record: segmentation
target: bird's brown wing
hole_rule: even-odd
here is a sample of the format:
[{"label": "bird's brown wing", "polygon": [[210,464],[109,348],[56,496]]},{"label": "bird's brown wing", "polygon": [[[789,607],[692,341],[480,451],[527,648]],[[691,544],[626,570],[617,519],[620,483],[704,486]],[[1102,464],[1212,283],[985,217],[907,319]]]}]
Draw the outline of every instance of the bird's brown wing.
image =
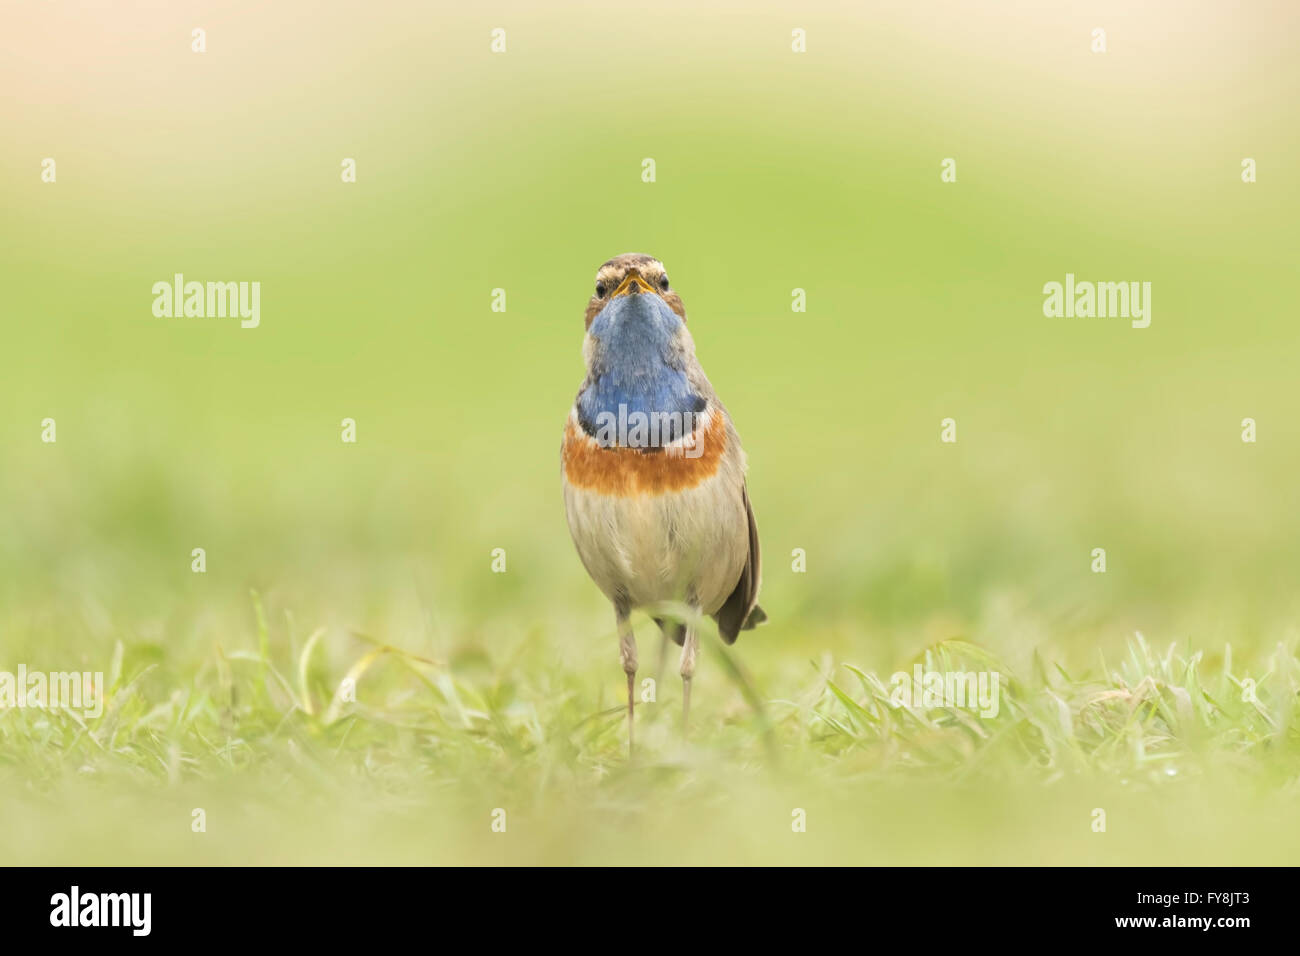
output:
[{"label": "bird's brown wing", "polygon": [[721,636],[728,645],[735,642],[741,630],[747,630],[766,620],[766,615],[757,604],[761,568],[759,540],[753,510],[749,500],[746,487],[742,485],[742,495],[748,523],[748,556],[740,577],[732,593],[714,616]]}]

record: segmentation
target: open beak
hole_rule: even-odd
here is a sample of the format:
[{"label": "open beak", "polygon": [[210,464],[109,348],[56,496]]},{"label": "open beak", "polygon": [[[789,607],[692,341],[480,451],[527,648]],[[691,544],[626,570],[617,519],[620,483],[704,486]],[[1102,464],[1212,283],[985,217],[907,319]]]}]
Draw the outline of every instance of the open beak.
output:
[{"label": "open beak", "polygon": [[655,293],[655,289],[636,272],[631,270],[614,291],[611,298],[627,294],[637,294],[641,292]]}]

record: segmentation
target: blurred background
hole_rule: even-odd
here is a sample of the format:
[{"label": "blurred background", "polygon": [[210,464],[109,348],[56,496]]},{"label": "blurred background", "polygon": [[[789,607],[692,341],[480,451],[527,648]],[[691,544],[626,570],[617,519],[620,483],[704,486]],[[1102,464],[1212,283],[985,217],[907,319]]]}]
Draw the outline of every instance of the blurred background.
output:
[{"label": "blurred background", "polygon": [[[613,616],[572,552],[557,469],[561,427],[581,379],[582,313],[599,263],[627,250],[661,257],[686,304],[699,356],[744,437],[764,556],[765,625],[734,648],[768,708],[814,699],[841,662],[888,676],[942,641],[970,641],[1027,678],[1038,667],[1101,679],[1135,636],[1227,665],[1296,645],[1299,559],[1296,273],[1300,78],[1290,3],[949,3],[490,6],[471,12],[443,3],[23,3],[0,13],[0,271],[0,669],[118,670],[119,703],[93,734],[37,713],[0,713],[0,777],[9,783],[0,847],[20,862],[1157,862],[1293,862],[1295,753],[1250,753],[1262,772],[1223,773],[1190,757],[1154,796],[1137,773],[1094,766],[1079,779],[1028,754],[1000,756],[1018,772],[982,780],[977,755],[914,776],[897,746],[826,746],[808,713],[776,735],[785,771],[773,771],[741,690],[708,647],[698,681],[693,747],[677,742],[675,666],[647,711],[646,762],[625,768]],[[1042,286],[1070,272],[1082,280],[1151,282],[1152,321],[1044,318]],[[196,281],[260,281],[262,321],[153,317],[151,286],[179,272]],[[327,726],[319,719],[331,687],[378,643],[417,660],[376,663],[360,682],[358,716]],[[504,805],[528,821],[508,844],[488,833],[488,810]],[[1116,806],[1108,843],[1086,826],[1094,806]],[[816,808],[804,842],[790,842],[791,806]],[[288,675],[295,699],[239,652]],[[640,621],[643,661],[658,653],[653,625]],[[210,807],[208,834],[191,833],[190,808]],[[491,574],[492,549],[506,549],[508,573]],[[940,443],[940,420],[952,417],[959,441]],[[1107,574],[1089,570],[1096,547],[1107,549]],[[356,420],[357,443],[340,441],[342,418]],[[57,443],[41,442],[42,419],[57,420]],[[1241,182],[1245,157],[1257,160],[1258,183]],[[1245,417],[1258,422],[1258,443],[1241,442]],[[41,182],[43,158],[57,160],[57,182]],[[807,312],[791,312],[792,289],[806,289]]]}]

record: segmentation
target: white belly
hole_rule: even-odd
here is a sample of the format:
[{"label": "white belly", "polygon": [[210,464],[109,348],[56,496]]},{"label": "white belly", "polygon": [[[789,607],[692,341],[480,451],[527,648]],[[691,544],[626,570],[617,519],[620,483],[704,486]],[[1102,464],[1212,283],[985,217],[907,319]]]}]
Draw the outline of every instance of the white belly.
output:
[{"label": "white belly", "polygon": [[724,469],[692,488],[653,496],[613,496],[565,484],[565,503],[569,527],[580,557],[594,581],[612,601],[625,594],[632,608],[664,601],[690,601],[706,613],[717,612],[740,578],[748,553],[748,524],[740,488],[729,469]]}]

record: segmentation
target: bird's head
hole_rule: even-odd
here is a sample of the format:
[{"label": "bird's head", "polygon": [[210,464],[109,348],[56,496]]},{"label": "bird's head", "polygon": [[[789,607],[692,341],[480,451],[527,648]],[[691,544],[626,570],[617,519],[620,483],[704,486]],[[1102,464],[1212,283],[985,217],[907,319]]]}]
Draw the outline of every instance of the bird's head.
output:
[{"label": "bird's head", "polygon": [[635,253],[628,253],[614,257],[601,265],[596,276],[594,292],[588,303],[585,315],[585,324],[588,329],[596,317],[616,299],[623,296],[645,294],[658,296],[684,322],[686,318],[684,306],[679,296],[671,287],[664,265],[652,256]]}]

